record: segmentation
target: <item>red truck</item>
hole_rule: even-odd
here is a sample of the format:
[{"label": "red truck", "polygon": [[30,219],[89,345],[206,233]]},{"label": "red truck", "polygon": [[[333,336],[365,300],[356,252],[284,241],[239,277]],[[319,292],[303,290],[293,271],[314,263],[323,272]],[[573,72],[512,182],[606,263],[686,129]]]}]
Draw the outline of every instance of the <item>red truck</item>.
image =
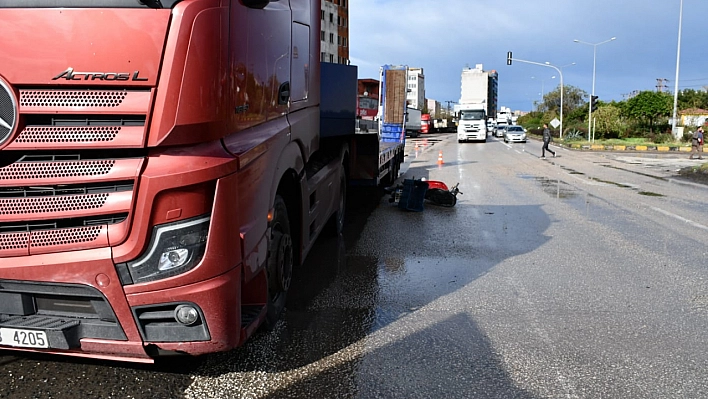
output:
[{"label": "red truck", "polygon": [[348,187],[394,180],[403,158],[404,138],[381,141],[374,135],[355,132],[356,67],[320,63],[320,0],[34,0],[7,0],[0,2],[0,20],[9,39],[0,42],[0,257],[0,348],[147,363],[164,354],[200,354],[229,350],[245,342],[259,327],[273,327],[284,307],[293,268],[299,266],[323,229],[341,233]]},{"label": "red truck", "polygon": [[421,133],[426,134],[432,132],[432,122],[430,114],[421,114]]}]

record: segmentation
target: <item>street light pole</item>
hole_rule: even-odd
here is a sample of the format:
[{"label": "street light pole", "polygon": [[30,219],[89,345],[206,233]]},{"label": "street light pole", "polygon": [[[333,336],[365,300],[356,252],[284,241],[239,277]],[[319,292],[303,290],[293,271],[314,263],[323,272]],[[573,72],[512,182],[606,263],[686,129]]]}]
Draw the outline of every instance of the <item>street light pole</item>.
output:
[{"label": "street light pole", "polygon": [[[540,104],[543,104],[545,103],[544,98],[545,91],[544,90],[545,78],[541,78],[541,87],[540,100]],[[556,77],[557,76],[553,76],[548,79],[555,79]],[[533,79],[537,79],[536,78],[532,76],[531,78]],[[539,112],[540,110],[540,105],[539,106]]]},{"label": "street light pole", "polygon": [[676,138],[677,112],[678,88],[679,74],[680,54],[681,42],[682,18],[683,0],[681,0],[680,3],[679,24],[678,31],[678,40],[676,62],[675,86],[674,91],[673,113],[672,124],[672,135]]},{"label": "street light pole", "polygon": [[[543,102],[545,102],[544,97],[545,93],[544,89],[545,79],[542,79],[542,83],[541,100]],[[555,79],[555,76],[553,76],[549,79]]]},{"label": "street light pole", "polygon": [[[576,65],[575,61],[574,63],[573,61],[572,63],[561,66],[558,68],[562,71],[563,68],[566,67]],[[561,110],[561,115],[562,115],[564,103],[563,100],[563,93],[561,93],[561,102],[560,106]],[[562,74],[561,76],[561,90],[565,90],[563,88],[562,78]],[[562,134],[563,132],[561,130],[559,138],[560,137],[562,140]]]},{"label": "street light pole", "polygon": [[591,43],[585,42],[575,39],[574,42],[588,45],[593,46],[593,64],[592,87],[592,91],[590,99],[588,102],[588,109],[589,113],[588,122],[588,141],[590,141],[592,116],[592,99],[595,94],[595,87],[596,65],[596,50],[597,46],[616,40],[616,36],[602,42],[596,43]]},{"label": "street light pole", "polygon": [[[508,51],[507,56],[507,65],[511,65],[511,62],[514,61],[536,65],[553,68],[557,71],[560,77],[561,89],[561,104],[563,103],[563,78],[561,69],[553,65],[548,62],[542,63],[530,61],[514,58],[511,57],[512,53]],[[563,125],[563,110],[561,105],[560,113],[560,136],[562,139]]]}]

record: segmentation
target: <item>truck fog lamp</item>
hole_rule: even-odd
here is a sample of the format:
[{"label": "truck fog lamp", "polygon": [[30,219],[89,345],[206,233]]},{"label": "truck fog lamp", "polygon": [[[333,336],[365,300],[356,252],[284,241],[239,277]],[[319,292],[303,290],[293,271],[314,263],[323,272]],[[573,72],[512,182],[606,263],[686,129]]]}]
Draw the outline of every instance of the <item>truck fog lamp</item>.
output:
[{"label": "truck fog lamp", "polygon": [[193,306],[187,305],[179,305],[175,310],[175,320],[181,324],[188,326],[194,324],[199,318],[199,314],[197,310]]}]

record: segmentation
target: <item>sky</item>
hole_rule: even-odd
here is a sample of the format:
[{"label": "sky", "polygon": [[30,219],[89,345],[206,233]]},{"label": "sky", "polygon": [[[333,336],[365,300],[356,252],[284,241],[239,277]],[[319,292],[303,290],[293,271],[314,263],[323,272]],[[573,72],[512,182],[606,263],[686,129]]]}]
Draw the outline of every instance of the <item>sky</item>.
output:
[{"label": "sky", "polygon": [[[571,85],[591,94],[593,79],[593,53],[595,49],[595,93],[601,101],[623,101],[635,91],[657,90],[657,85],[664,85],[663,90],[674,94],[678,58],[678,90],[708,88],[708,0],[684,0],[682,13],[680,0],[349,0],[350,63],[359,67],[359,78],[378,78],[380,66],[388,64],[424,68],[426,98],[436,100],[446,106],[446,101],[460,101],[461,73],[464,68],[482,64],[485,71],[496,70],[498,74],[498,105],[529,112],[541,98],[541,92],[547,93],[560,85],[560,75],[556,69],[515,61],[510,66],[506,64],[507,51],[512,51],[514,59],[544,64],[548,62],[561,70],[565,87]],[[615,40],[593,46],[614,37]]]}]

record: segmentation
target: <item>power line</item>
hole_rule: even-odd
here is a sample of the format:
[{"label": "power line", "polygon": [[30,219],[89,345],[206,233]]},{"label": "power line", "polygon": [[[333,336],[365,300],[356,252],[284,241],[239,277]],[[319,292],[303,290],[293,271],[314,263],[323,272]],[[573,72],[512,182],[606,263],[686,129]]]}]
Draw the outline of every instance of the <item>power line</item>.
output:
[{"label": "power line", "polygon": [[704,84],[694,85],[682,85],[678,87],[682,88],[701,87],[708,87],[708,82]]},{"label": "power line", "polygon": [[681,79],[681,81],[685,82],[696,81],[705,80],[703,81],[708,81],[708,78],[698,78],[696,79]]}]

